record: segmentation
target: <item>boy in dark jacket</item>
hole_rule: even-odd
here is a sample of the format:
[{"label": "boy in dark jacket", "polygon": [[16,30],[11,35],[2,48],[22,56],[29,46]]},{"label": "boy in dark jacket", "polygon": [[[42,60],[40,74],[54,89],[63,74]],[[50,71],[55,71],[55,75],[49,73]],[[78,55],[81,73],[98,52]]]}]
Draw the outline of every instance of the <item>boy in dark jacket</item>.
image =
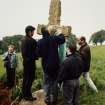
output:
[{"label": "boy in dark jacket", "polygon": [[61,84],[63,81],[63,93],[64,97],[65,105],[78,105],[79,91],[79,78],[80,76],[83,71],[83,63],[82,59],[78,53],[76,53],[76,45],[70,45],[69,48],[70,53],[69,53],[68,57],[63,63],[60,68],[60,73],[58,79],[58,80]]},{"label": "boy in dark jacket", "polygon": [[16,54],[14,50],[15,50],[15,49],[14,45],[9,45],[8,47],[8,51],[3,55],[4,67],[6,68],[7,78],[7,86],[10,90],[14,85],[15,87],[15,73],[17,66],[18,63]]}]

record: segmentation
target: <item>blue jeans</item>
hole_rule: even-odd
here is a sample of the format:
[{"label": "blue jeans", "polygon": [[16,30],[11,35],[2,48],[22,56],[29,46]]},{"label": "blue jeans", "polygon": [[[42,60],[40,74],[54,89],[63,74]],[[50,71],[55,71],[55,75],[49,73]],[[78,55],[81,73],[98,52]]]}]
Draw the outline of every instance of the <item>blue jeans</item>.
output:
[{"label": "blue jeans", "polygon": [[45,101],[47,105],[56,105],[57,104],[58,90],[58,84],[54,81],[57,81],[55,79],[51,78],[46,74],[44,74],[44,85],[45,97]]}]

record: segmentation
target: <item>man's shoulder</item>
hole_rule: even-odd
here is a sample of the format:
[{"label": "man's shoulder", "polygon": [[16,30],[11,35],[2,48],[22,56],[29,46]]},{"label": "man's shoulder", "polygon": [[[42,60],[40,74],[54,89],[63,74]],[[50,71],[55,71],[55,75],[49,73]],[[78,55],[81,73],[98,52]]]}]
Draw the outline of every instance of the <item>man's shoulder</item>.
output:
[{"label": "man's shoulder", "polygon": [[24,42],[38,42],[33,38],[31,38],[26,36],[21,40]]},{"label": "man's shoulder", "polygon": [[25,42],[27,40],[26,36],[23,38],[22,38],[21,42]]},{"label": "man's shoulder", "polygon": [[66,63],[70,63],[71,60],[73,56],[72,55],[68,55],[66,59],[63,61]]},{"label": "man's shoulder", "polygon": [[77,52],[75,54],[71,54],[68,58],[70,59],[68,60],[71,60],[75,58],[78,59],[82,59],[81,55]]},{"label": "man's shoulder", "polygon": [[49,41],[49,39],[52,37],[50,36],[46,37],[45,37],[39,40],[38,43],[43,43]]},{"label": "man's shoulder", "polygon": [[87,43],[84,48],[84,50],[90,50],[90,47]]},{"label": "man's shoulder", "polygon": [[47,39],[43,38],[39,40],[38,43],[39,44],[43,43],[43,42]]},{"label": "man's shoulder", "polygon": [[86,48],[90,48],[90,47],[87,43],[85,46]]},{"label": "man's shoulder", "polygon": [[62,34],[58,34],[60,35],[54,35],[48,37],[55,38],[64,37],[64,35]]},{"label": "man's shoulder", "polygon": [[84,45],[84,46],[79,49],[84,50],[89,50],[90,48],[91,47],[87,44]]},{"label": "man's shoulder", "polygon": [[32,40],[31,38],[32,42],[36,44],[37,43],[36,39],[32,38]]}]

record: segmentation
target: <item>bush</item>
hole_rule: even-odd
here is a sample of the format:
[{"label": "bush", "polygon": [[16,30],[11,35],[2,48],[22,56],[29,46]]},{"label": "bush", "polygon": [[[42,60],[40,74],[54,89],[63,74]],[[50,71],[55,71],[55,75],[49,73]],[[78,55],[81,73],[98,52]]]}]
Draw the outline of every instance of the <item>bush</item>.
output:
[{"label": "bush", "polygon": [[42,89],[43,85],[43,80],[42,79],[38,79],[34,81],[32,88],[32,92]]},{"label": "bush", "polygon": [[20,98],[22,97],[22,88],[18,86],[16,86],[16,87],[12,89],[12,97],[11,95],[12,100],[15,100],[17,97]]}]

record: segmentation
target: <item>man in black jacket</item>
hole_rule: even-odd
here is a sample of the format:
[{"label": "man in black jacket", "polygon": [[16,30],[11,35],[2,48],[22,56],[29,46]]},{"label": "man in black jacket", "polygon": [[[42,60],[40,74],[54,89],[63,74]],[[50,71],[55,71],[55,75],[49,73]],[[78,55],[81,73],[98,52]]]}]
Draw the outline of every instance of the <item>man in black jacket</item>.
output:
[{"label": "man in black jacket", "polygon": [[32,97],[31,88],[33,82],[35,78],[35,71],[36,67],[35,60],[37,59],[36,54],[36,50],[37,44],[36,40],[33,39],[32,36],[33,38],[35,28],[32,26],[27,26],[25,30],[26,34],[25,38],[22,40],[21,51],[22,51],[23,63],[24,70],[23,75],[23,98],[26,100],[33,100],[34,98]]},{"label": "man in black jacket", "polygon": [[81,57],[76,51],[76,45],[70,45],[69,47],[69,51],[70,51],[68,56],[67,58],[63,63],[60,68],[60,72],[58,78],[58,82],[61,83],[63,82],[63,93],[64,97],[65,105],[78,105],[79,95],[80,95],[79,92],[79,78],[83,71],[83,61]]},{"label": "man in black jacket", "polygon": [[91,56],[90,48],[88,44],[87,45],[85,37],[81,37],[78,41],[78,43],[80,46],[79,52],[82,57],[84,61],[84,72],[88,72],[90,68]]},{"label": "man in black jacket", "polygon": [[38,43],[38,54],[40,58],[41,56],[42,60],[42,65],[44,72],[44,89],[46,94],[45,97],[45,101],[47,105],[56,105],[57,103],[58,88],[56,83],[55,82],[57,78],[59,70],[60,62],[58,51],[58,47],[59,45],[64,43],[65,41],[64,35],[63,34],[57,35],[59,36],[52,35],[52,33],[54,34],[55,29],[54,31],[53,27],[49,29],[49,32],[46,28],[42,28],[42,31],[43,39],[41,39]]},{"label": "man in black jacket", "polygon": [[98,92],[98,91],[95,85],[91,79],[89,75],[90,66],[91,60],[91,53],[89,45],[86,43],[86,38],[82,36],[82,38],[81,36],[78,40],[78,43],[80,46],[79,52],[82,57],[82,58],[84,62],[84,71],[83,76],[86,81],[92,89],[96,92]]}]

